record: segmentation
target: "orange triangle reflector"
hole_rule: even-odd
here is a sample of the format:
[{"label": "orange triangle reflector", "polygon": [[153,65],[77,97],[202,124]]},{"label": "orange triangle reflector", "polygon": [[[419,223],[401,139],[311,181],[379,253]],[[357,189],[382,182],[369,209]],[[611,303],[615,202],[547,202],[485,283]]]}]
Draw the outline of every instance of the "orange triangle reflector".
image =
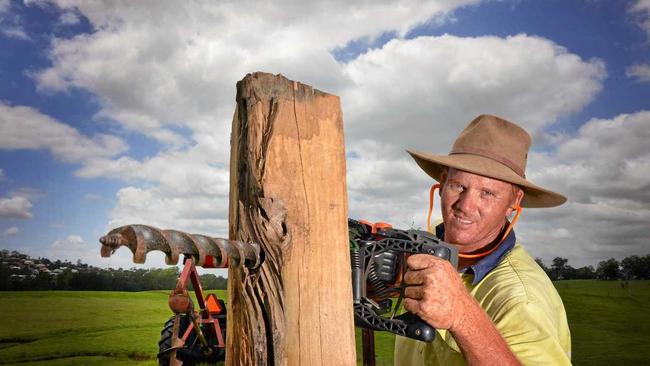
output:
[{"label": "orange triangle reflector", "polygon": [[207,295],[206,300],[206,306],[209,312],[212,313],[220,313],[222,310],[221,306],[216,296],[216,295],[211,293]]}]

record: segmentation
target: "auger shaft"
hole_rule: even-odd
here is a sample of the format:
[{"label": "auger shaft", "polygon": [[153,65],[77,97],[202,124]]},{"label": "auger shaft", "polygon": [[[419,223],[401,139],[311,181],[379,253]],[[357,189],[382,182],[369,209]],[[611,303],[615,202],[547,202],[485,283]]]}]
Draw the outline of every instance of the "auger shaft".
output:
[{"label": "auger shaft", "polygon": [[148,252],[156,250],[164,252],[166,256],[166,264],[172,265],[178,263],[180,254],[192,257],[197,266],[208,268],[223,268],[228,267],[229,262],[236,266],[243,265],[250,268],[257,268],[261,263],[260,244],[252,243],[246,243],[219,238],[215,238],[197,234],[190,234],[175,230],[162,230],[148,225],[126,225],[113,230],[99,240],[102,245],[101,252],[102,257],[109,257],[120,247],[125,246],[129,248],[133,254],[133,263],[144,263]]}]

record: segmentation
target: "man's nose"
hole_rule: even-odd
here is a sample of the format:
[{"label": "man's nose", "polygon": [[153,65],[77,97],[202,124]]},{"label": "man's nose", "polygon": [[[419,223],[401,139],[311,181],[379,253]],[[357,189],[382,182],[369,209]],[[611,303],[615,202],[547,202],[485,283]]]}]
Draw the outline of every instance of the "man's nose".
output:
[{"label": "man's nose", "polygon": [[467,190],[459,195],[457,200],[453,207],[462,212],[467,213],[473,212],[476,209],[479,197],[471,191]]}]

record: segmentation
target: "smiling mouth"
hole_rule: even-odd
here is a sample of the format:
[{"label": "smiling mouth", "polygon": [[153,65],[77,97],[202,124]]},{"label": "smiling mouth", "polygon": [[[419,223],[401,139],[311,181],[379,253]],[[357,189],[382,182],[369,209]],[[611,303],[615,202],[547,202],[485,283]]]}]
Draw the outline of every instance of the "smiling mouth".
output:
[{"label": "smiling mouth", "polygon": [[452,217],[454,218],[454,222],[457,223],[461,225],[469,225],[475,223],[473,222],[475,221],[462,218],[455,215]]}]

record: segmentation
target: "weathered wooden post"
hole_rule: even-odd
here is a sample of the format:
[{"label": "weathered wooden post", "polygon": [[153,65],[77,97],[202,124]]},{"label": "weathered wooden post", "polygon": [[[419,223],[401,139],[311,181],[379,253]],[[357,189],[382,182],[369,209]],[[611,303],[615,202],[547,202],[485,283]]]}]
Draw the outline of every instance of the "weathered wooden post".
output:
[{"label": "weathered wooden post", "polygon": [[229,289],[226,365],[351,365],[356,364],[347,219],[348,215],[343,124],[339,98],[278,75],[254,72],[237,83],[236,111],[233,120],[231,140],[229,235],[231,239],[259,243],[265,256],[261,267],[251,272],[244,266],[229,266]]}]

